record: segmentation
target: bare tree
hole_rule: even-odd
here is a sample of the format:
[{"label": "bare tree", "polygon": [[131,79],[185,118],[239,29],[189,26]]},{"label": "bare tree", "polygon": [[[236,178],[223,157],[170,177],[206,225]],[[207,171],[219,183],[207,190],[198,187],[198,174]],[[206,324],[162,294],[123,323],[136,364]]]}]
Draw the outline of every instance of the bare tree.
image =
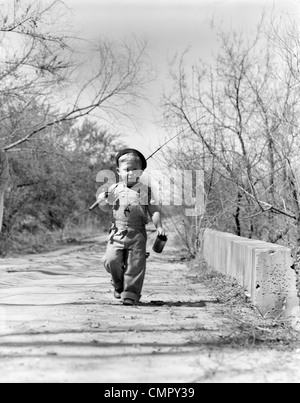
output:
[{"label": "bare tree", "polygon": [[[216,196],[216,191],[213,187],[219,186],[218,214],[228,222],[228,217],[237,235],[264,237],[270,242],[289,241],[296,245],[300,236],[299,202],[300,198],[297,176],[299,155],[299,147],[298,120],[300,103],[297,79],[288,58],[279,57],[272,39],[265,35],[264,25],[260,24],[254,39],[248,40],[236,33],[219,33],[220,51],[216,58],[216,68],[201,63],[188,72],[182,57],[176,71],[173,67],[174,92],[165,98],[165,107],[167,124],[175,117],[191,129],[185,145],[181,144],[179,158],[187,164],[197,156],[198,166],[204,169],[208,176],[207,186],[212,195]],[[206,117],[199,123],[193,123],[202,115]],[[208,209],[210,204],[217,206],[215,200],[208,200]]]},{"label": "bare tree", "polygon": [[[146,41],[135,38],[122,44],[117,44],[106,41],[90,42],[70,36],[62,27],[67,11],[60,0],[54,0],[43,7],[37,2],[15,0],[14,2],[8,1],[1,10],[0,23],[0,51],[3,56],[0,65],[0,100],[2,129],[0,133],[0,141],[6,151],[10,150],[29,140],[46,129],[65,122],[95,114],[100,118],[107,118],[107,114],[126,113],[124,106],[135,101],[141,94],[141,88],[149,77],[149,70],[145,61],[146,51]],[[24,117],[34,109],[38,115],[40,109],[40,124],[23,126]],[[55,106],[55,114],[51,113]],[[45,115],[45,110],[50,111]]]},{"label": "bare tree", "polygon": [[300,41],[299,20],[288,16],[285,20],[272,14],[270,21],[270,29],[268,34],[280,59],[286,68],[286,75],[279,75],[278,79],[284,84],[288,91],[289,97],[293,99],[293,103],[285,102],[284,119],[286,138],[281,144],[281,161],[285,168],[283,174],[285,186],[285,190],[289,196],[289,201],[292,206],[296,230],[295,240],[293,249],[295,260],[295,269],[298,274],[298,288],[300,296],[300,186],[299,141],[299,120],[298,122],[300,95]]}]

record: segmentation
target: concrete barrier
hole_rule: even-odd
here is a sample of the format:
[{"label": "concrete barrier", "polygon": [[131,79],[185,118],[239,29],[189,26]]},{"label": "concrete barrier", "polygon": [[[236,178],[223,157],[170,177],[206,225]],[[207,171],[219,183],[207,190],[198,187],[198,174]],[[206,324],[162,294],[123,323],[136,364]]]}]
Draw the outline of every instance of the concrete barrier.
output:
[{"label": "concrete barrier", "polygon": [[205,232],[203,250],[205,260],[210,267],[228,276],[235,278],[241,286],[245,287],[250,293],[254,303],[263,315],[268,315],[272,317],[277,317],[283,313],[284,318],[298,316],[299,308],[299,300],[297,296],[296,279],[296,273],[291,267],[293,263],[290,249],[281,246],[268,243],[239,237],[232,234],[219,232],[208,229]]}]

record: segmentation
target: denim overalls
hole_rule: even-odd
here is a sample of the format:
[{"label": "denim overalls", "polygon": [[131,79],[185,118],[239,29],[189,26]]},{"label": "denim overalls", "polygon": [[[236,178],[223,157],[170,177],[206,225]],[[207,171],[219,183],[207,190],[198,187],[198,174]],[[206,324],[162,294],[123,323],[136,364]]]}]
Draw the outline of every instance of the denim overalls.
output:
[{"label": "denim overalls", "polygon": [[132,188],[127,187],[124,183],[120,183],[113,186],[109,191],[112,199],[113,209],[113,222],[109,238],[104,264],[107,271],[112,277],[112,282],[116,290],[121,294],[123,299],[130,299],[138,302],[141,297],[141,293],[144,281],[146,268],[146,248],[147,240],[146,225],[148,222],[148,208],[149,204],[156,204],[151,197],[151,188],[143,184],[139,183]]}]

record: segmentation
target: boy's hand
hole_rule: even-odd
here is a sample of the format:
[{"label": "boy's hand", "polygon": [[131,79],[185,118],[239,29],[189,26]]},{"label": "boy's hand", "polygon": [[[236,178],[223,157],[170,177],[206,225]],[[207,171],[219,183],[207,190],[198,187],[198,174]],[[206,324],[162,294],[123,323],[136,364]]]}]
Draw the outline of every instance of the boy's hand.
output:
[{"label": "boy's hand", "polygon": [[106,201],[107,197],[106,196],[106,192],[102,192],[104,193],[100,193],[98,197],[96,202],[88,209],[91,211],[92,211],[97,207],[103,208],[106,207]]},{"label": "boy's hand", "polygon": [[159,236],[165,236],[166,235],[165,231],[162,227],[158,227],[157,230],[158,237]]},{"label": "boy's hand", "polygon": [[105,212],[106,212],[110,211],[105,208],[109,207],[108,208],[113,206],[115,201],[115,197],[113,193],[107,190],[107,191],[100,193],[100,195],[98,197],[97,202],[99,206],[106,209]]},{"label": "boy's hand", "polygon": [[99,202],[106,200],[106,192],[104,192],[99,195],[97,201],[98,199],[98,203]]}]

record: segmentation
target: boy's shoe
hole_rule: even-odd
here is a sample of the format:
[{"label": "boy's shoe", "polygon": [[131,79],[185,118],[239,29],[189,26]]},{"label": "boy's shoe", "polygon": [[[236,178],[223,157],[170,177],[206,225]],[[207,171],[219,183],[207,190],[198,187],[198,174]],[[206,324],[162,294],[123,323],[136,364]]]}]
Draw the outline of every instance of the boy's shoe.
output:
[{"label": "boy's shoe", "polygon": [[115,290],[114,291],[114,298],[117,299],[121,299],[121,293],[119,291]]},{"label": "boy's shoe", "polygon": [[126,306],[133,306],[135,305],[135,301],[131,299],[126,298],[125,300],[124,298],[123,305]]}]

